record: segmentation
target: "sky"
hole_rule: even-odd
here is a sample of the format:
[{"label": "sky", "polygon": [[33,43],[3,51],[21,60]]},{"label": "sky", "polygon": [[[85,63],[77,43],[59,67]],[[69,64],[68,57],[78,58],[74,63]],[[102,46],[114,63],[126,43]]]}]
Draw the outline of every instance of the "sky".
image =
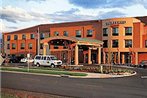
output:
[{"label": "sky", "polygon": [[0,0],[0,33],[3,32],[7,32],[14,31],[25,28],[41,24],[57,23],[66,22],[78,21],[89,20],[94,20],[110,18],[121,17],[126,17],[143,16],[147,16],[147,0]]}]

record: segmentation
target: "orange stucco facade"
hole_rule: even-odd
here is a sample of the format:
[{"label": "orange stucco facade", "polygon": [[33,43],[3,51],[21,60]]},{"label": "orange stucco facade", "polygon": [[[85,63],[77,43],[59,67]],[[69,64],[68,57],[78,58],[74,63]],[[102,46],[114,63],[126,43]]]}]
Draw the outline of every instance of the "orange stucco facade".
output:
[{"label": "orange stucco facade", "polygon": [[[110,63],[123,64],[127,63],[138,64],[143,60],[147,60],[147,29],[147,17],[145,16],[143,17],[137,17],[119,18],[115,18],[100,20],[83,21],[79,22],[60,23],[54,24],[48,24],[40,25],[13,32],[3,33],[4,35],[4,53],[7,55],[13,55],[11,54],[17,55],[31,53],[34,57],[37,53],[37,48],[38,46],[37,41],[38,41],[37,37],[38,27],[39,29],[39,33],[43,35],[40,41],[47,38],[55,36],[62,36],[75,37],[86,38],[95,39],[105,42],[103,43],[103,47],[101,50],[101,57],[97,56],[97,54],[99,50],[92,50],[91,53],[91,59],[96,62],[100,61],[101,59],[101,63]],[[69,54],[76,55],[72,51],[68,51],[68,49],[61,45],[55,47],[55,45],[51,44],[47,46],[48,50],[47,53],[53,54],[57,56],[58,58],[63,60],[64,55],[63,57],[62,55],[66,54],[65,58],[69,59]],[[79,53],[78,53],[81,57],[79,58],[79,62],[83,63],[88,62],[89,58],[85,57],[88,56],[89,50],[83,50],[79,49]],[[43,54],[43,45],[40,44],[39,54]],[[22,49],[21,48],[21,44],[24,43],[26,48]],[[14,41],[14,35],[18,35],[18,39]],[[12,50],[12,44],[16,44],[16,48]],[[27,35],[26,36],[26,40],[22,39],[23,34]],[[31,49],[29,49],[29,43],[33,44]],[[9,34],[11,36],[9,41],[8,42],[7,38]],[[34,34],[34,39],[31,39],[31,34]],[[80,36],[78,35],[77,37],[77,32],[79,32]],[[64,35],[65,32],[69,33],[68,34]],[[9,49],[7,44],[10,44]]]}]

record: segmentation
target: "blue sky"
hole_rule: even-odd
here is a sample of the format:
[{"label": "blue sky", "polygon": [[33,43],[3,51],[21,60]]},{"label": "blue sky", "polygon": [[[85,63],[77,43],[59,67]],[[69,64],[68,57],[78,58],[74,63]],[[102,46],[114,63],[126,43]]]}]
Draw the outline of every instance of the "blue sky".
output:
[{"label": "blue sky", "polygon": [[90,20],[102,19],[116,17],[124,17],[143,16],[147,16],[147,0],[0,0],[0,7],[1,5],[0,12],[0,32],[6,32],[13,31],[32,26],[40,24],[52,23],[67,22],[77,21]]}]

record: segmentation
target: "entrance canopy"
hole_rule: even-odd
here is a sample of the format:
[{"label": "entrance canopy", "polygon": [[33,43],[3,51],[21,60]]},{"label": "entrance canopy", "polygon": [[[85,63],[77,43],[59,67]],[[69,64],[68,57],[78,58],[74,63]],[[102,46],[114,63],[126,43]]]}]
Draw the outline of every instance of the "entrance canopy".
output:
[{"label": "entrance canopy", "polygon": [[78,45],[89,45],[96,46],[100,46],[104,43],[103,42],[95,39],[87,38],[71,37],[63,36],[53,36],[55,37],[50,37],[40,41],[42,42],[40,43],[50,43],[52,41],[60,40],[60,41],[64,40],[72,42],[71,43],[71,44],[74,43],[76,43]]}]

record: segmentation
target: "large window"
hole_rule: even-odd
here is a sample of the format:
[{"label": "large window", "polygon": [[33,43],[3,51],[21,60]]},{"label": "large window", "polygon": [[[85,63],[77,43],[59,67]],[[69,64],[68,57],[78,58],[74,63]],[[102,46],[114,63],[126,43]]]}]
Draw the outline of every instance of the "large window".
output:
[{"label": "large window", "polygon": [[76,37],[81,37],[81,30],[76,30]]},{"label": "large window", "polygon": [[7,49],[10,49],[10,44],[7,44]]},{"label": "large window", "polygon": [[118,40],[112,40],[112,46],[113,48],[117,48],[118,46]]},{"label": "large window", "polygon": [[103,40],[104,44],[103,43],[103,48],[107,48],[108,46],[108,40]]},{"label": "large window", "polygon": [[125,35],[132,35],[132,27],[125,27]]},{"label": "large window", "polygon": [[132,40],[125,40],[125,48],[133,47],[132,46]]},{"label": "large window", "polygon": [[64,31],[63,34],[64,36],[68,36],[68,32],[66,31]]},{"label": "large window", "polygon": [[24,33],[22,36],[23,41],[24,40],[26,39],[26,35]]},{"label": "large window", "polygon": [[54,45],[54,49],[58,49],[59,48],[58,45]]},{"label": "large window", "polygon": [[108,28],[103,28],[103,36],[108,36]]},{"label": "large window", "polygon": [[10,41],[11,38],[9,34],[7,37],[7,41]]},{"label": "large window", "polygon": [[59,36],[59,32],[55,31],[54,34],[54,36]]},{"label": "large window", "polygon": [[147,40],[145,40],[145,46],[147,49]]},{"label": "large window", "polygon": [[35,38],[34,34],[29,35],[31,36],[31,39],[34,39]]},{"label": "large window", "polygon": [[21,49],[25,49],[25,43],[21,43]]},{"label": "large window", "polygon": [[32,43],[29,43],[28,45],[28,49],[32,49],[33,47]]},{"label": "large window", "polygon": [[18,40],[18,35],[14,35],[14,40]]},{"label": "large window", "polygon": [[40,37],[41,40],[45,38],[45,34],[43,32],[42,34],[41,32]]},{"label": "large window", "polygon": [[12,49],[16,49],[16,44],[12,43]]},{"label": "large window", "polygon": [[113,27],[112,30],[112,35],[114,36],[118,36],[118,27]]},{"label": "large window", "polygon": [[87,37],[92,37],[93,33],[93,30],[87,30]]}]

